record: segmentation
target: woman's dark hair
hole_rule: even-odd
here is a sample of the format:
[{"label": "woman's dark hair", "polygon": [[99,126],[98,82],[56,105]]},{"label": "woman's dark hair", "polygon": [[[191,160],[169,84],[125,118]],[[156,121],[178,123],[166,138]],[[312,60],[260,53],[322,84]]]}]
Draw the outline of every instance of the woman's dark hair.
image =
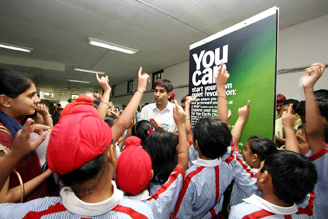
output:
[{"label": "woman's dark hair", "polygon": [[104,120],[111,128],[113,126],[116,120],[116,117],[111,115],[106,115],[105,119]]},{"label": "woman's dark hair", "polygon": [[28,88],[30,88],[33,82],[30,77],[26,74],[22,72],[18,71],[14,69],[0,69],[0,94],[4,94],[11,98],[15,98],[19,96],[20,94],[25,92]]},{"label": "woman's dark hair", "polygon": [[144,141],[148,135],[147,132],[149,130],[153,129],[153,125],[147,120],[142,120],[138,122],[132,127],[132,133],[131,131],[132,136],[135,136],[141,139],[142,142],[144,142]]},{"label": "woman's dark hair", "polygon": [[193,138],[194,142],[198,141],[198,146],[202,154],[208,158],[215,159],[220,157],[224,155],[227,150],[228,146],[230,146],[232,137],[229,129],[227,125],[219,119],[211,117],[201,117],[196,124],[193,130]]},{"label": "woman's dark hair", "polygon": [[278,150],[268,155],[261,170],[261,172],[267,171],[271,175],[273,187],[274,194],[281,200],[291,205],[295,203],[297,204],[302,202],[308,193],[312,191],[317,181],[317,174],[316,169],[313,163],[307,158],[303,155],[291,151],[283,150]]},{"label": "woman's dark hair", "polygon": [[265,160],[268,155],[274,151],[278,150],[277,149],[276,144],[270,140],[266,138],[258,136],[252,136],[246,141],[249,143],[249,147],[253,154],[257,154],[260,158],[261,161]]},{"label": "woman's dark hair", "polygon": [[166,182],[171,173],[177,164],[176,158],[177,154],[176,147],[176,142],[171,136],[169,132],[160,130],[156,130],[150,134],[145,140],[143,144],[143,147],[147,152],[150,156],[152,161],[152,167],[154,171],[154,177],[152,182],[158,182],[162,184]]}]

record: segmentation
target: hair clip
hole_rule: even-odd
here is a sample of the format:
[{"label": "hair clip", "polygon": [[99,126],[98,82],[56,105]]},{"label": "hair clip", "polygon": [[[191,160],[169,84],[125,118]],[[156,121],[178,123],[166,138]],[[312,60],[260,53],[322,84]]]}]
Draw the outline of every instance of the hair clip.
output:
[{"label": "hair clip", "polygon": [[147,135],[148,135],[154,131],[155,130],[151,129],[147,131]]}]

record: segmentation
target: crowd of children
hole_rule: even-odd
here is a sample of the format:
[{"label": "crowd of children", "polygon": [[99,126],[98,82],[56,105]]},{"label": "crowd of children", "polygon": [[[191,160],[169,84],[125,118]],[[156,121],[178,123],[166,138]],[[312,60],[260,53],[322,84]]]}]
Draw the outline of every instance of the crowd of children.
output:
[{"label": "crowd of children", "polygon": [[[138,88],[121,115],[113,111],[108,113],[110,88],[107,77],[96,77],[104,92],[95,107],[93,99],[85,95],[81,95],[61,111],[57,124],[53,126],[50,115],[37,97],[34,82],[25,74],[16,70],[0,69],[0,167],[0,218],[177,218],[326,218],[328,214],[328,148],[325,122],[328,103],[327,91],[314,92],[314,85],[324,72],[326,66],[320,63],[316,63],[307,69],[302,81],[305,96],[304,109],[304,120],[295,128],[295,122],[298,118],[294,111],[295,104],[287,104],[279,122],[283,125],[278,139],[285,144],[280,148],[269,139],[259,136],[250,136],[243,151],[238,148],[243,128],[250,112],[251,101],[238,110],[238,118],[231,131],[228,124],[228,110],[225,86],[229,78],[229,73],[223,63],[215,75],[218,103],[218,118],[208,117],[200,118],[191,131],[190,118],[190,106],[196,97],[184,97],[183,110],[176,101],[173,108],[165,116],[172,114],[171,122],[176,128],[177,132],[169,132],[158,122],[143,120],[135,122],[134,118],[149,79],[148,74],[142,72],[142,67],[138,72]],[[173,87],[170,81],[162,80],[154,92],[155,103],[165,104]],[[47,147],[46,164],[41,167],[36,149],[47,136],[51,135]],[[22,126],[23,116],[34,114],[37,110],[43,117],[39,120],[26,119]],[[149,114],[161,114],[149,108]],[[32,132],[37,132],[38,137],[30,138]],[[233,191],[227,194],[230,185]]]}]

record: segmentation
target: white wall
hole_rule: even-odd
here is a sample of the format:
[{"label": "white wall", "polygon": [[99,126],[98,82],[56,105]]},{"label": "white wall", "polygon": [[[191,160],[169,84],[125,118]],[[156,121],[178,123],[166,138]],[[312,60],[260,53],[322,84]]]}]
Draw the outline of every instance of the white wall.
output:
[{"label": "white wall", "polygon": [[[283,69],[301,67],[309,66],[316,62],[321,62],[328,65],[328,15],[291,27],[280,31],[278,54],[278,69]],[[278,75],[277,82],[277,93],[282,93],[288,98],[303,100],[304,98],[302,87],[298,87],[298,81],[304,74],[304,72],[299,72],[295,73],[283,74]],[[328,89],[327,83],[328,81],[328,72],[326,71],[315,86],[315,89]]]},{"label": "white wall", "polygon": [[[301,67],[310,66],[312,63],[321,62],[328,65],[328,15],[281,30],[279,34],[278,55],[278,70],[283,69],[297,68]],[[279,74],[277,77],[277,93],[282,93],[288,98],[303,100],[304,96],[302,88],[298,86],[298,81],[304,74],[304,72],[296,72],[298,73]],[[189,83],[189,61],[187,61],[164,69],[164,78],[172,81],[175,87]],[[317,83],[314,89],[327,89],[328,75],[328,69],[327,71]],[[188,93],[188,88],[173,89],[173,91],[176,95],[175,99],[180,102],[181,98]],[[116,105],[121,106],[123,104],[127,104],[132,95],[122,97],[112,98]],[[152,91],[149,93],[145,93],[140,105],[142,105],[146,102],[153,102],[154,100]],[[123,92],[119,94],[126,94],[126,90],[127,82],[117,85],[117,89]],[[134,85],[135,90],[137,87],[137,82],[135,78]],[[151,89],[151,84],[149,84],[147,90]]]}]

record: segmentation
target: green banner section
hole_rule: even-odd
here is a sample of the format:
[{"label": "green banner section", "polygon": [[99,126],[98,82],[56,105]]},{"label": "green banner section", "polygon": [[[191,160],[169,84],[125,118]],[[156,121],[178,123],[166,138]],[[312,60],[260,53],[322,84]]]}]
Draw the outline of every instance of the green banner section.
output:
[{"label": "green banner section", "polygon": [[250,107],[250,114],[244,126],[240,145],[240,149],[243,149],[248,138],[253,135],[258,135],[273,140],[275,112],[275,100],[277,37],[277,14],[275,13],[217,38],[196,47],[192,46],[190,52],[190,63],[189,94],[199,96],[192,105],[191,110],[191,121],[193,126],[201,116],[217,116],[217,97],[214,76],[219,66],[222,62],[226,64],[230,77],[226,85],[226,90],[228,106],[232,113],[229,119],[229,126],[232,128],[238,117],[238,109],[247,104],[247,100],[251,100]]}]

